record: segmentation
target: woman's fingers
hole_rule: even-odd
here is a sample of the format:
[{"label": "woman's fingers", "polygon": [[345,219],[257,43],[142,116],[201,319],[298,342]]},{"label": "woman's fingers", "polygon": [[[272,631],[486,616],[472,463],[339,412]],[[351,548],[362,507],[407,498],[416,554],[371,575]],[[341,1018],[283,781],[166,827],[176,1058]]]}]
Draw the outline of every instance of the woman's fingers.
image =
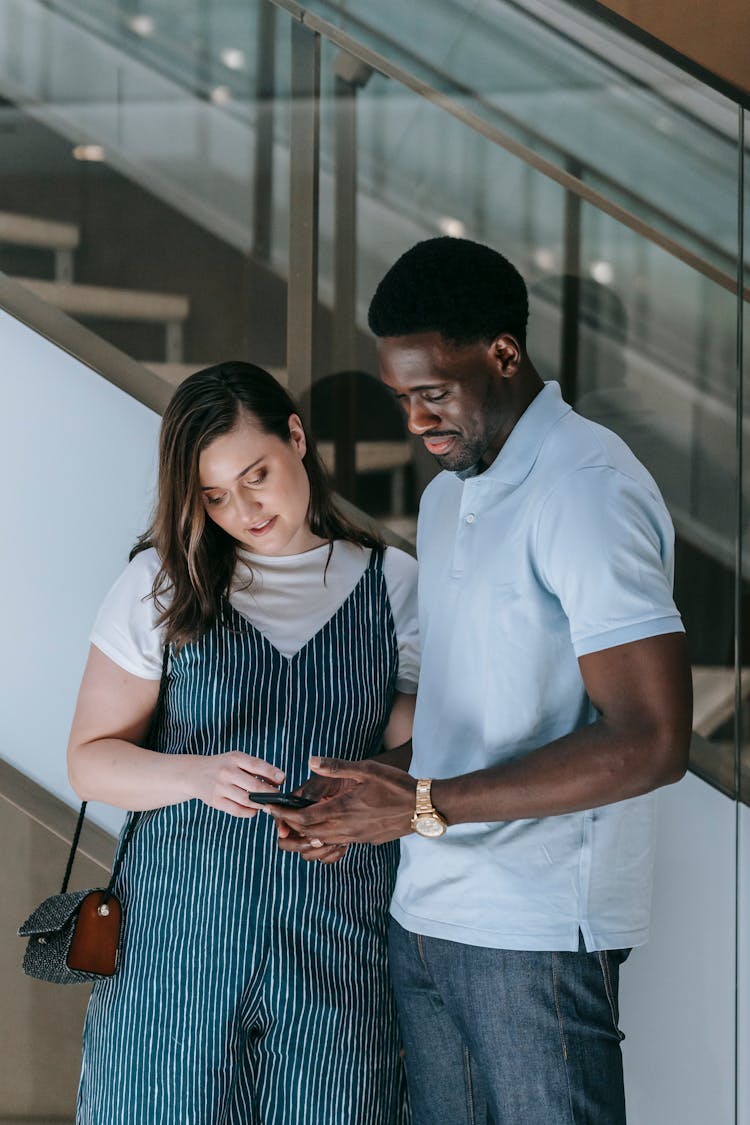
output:
[{"label": "woman's fingers", "polygon": [[249,794],[255,792],[275,792],[284,779],[284,772],[265,760],[236,751],[199,759],[196,764],[200,770],[200,784],[195,795],[209,806],[241,818],[253,818],[262,806],[253,802]]},{"label": "woman's fingers", "polygon": [[252,775],[253,778],[270,783],[270,785],[260,785],[256,787],[258,791],[278,787],[285,778],[285,772],[263,759],[247,755],[241,752],[233,752],[229,756],[233,758],[241,770]]}]

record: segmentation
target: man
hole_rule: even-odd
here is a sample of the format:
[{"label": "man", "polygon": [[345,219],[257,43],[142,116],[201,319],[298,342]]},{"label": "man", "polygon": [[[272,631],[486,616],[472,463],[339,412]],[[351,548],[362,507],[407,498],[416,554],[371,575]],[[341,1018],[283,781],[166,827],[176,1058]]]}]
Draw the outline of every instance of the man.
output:
[{"label": "man", "polygon": [[404,840],[392,908],[391,961],[415,1123],[461,1125],[490,1117],[495,1125],[546,1125],[565,1122],[621,1125],[625,1116],[617,1010],[618,968],[630,948],[647,939],[654,828],[652,790],[679,779],[686,769],[691,723],[690,674],[682,625],[671,596],[673,529],[655,482],[618,437],[572,412],[554,383],[543,384],[526,351],[527,294],[521,275],[499,253],[469,241],[439,238],[420,243],[398,260],[379,285],[369,312],[383,378],[405,410],[411,432],[420,436],[443,470],[422,495],[418,532],[420,626],[423,655],[410,766],[311,760],[317,774],[348,781],[349,791],[286,818],[301,835],[328,842]]}]

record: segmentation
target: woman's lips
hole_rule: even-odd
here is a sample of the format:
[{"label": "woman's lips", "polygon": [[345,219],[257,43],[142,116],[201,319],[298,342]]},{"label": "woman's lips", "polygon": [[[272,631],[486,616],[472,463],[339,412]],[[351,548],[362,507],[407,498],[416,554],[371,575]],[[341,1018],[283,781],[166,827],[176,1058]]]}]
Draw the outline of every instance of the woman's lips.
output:
[{"label": "woman's lips", "polygon": [[261,536],[267,534],[273,527],[278,517],[275,516],[260,524],[254,526],[247,529],[250,534],[254,536]]}]

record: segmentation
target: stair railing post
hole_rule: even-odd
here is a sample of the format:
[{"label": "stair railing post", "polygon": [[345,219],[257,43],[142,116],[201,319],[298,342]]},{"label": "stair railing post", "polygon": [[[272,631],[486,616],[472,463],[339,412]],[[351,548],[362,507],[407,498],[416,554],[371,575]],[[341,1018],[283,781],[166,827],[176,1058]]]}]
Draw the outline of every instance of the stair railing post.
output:
[{"label": "stair railing post", "polygon": [[289,256],[287,316],[287,363],[289,391],[299,399],[311,388],[316,338],[318,259],[319,134],[320,60],[320,37],[295,19],[292,23],[292,64],[290,140]]}]

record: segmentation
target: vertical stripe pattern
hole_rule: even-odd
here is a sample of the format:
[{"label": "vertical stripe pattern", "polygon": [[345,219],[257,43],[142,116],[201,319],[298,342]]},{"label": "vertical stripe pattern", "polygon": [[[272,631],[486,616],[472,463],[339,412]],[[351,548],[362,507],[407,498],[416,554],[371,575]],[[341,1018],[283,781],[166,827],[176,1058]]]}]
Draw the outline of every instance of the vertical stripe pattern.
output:
[{"label": "vertical stripe pattern", "polygon": [[[114,978],[95,984],[86,1018],[78,1125],[323,1125],[400,1125],[408,1120],[397,1027],[386,961],[386,925],[399,845],[353,845],[336,865],[311,864],[278,849],[274,824],[265,813],[243,821],[194,800],[144,813],[125,857],[119,882],[125,917],[120,967]],[[310,753],[360,760],[378,752],[394,692],[399,654],[379,552],[374,552],[364,576],[336,613],[296,655],[287,658],[227,603],[225,619],[174,658],[157,748],[165,753],[217,754],[236,749],[268,760],[285,770],[290,789],[306,780]]]}]

